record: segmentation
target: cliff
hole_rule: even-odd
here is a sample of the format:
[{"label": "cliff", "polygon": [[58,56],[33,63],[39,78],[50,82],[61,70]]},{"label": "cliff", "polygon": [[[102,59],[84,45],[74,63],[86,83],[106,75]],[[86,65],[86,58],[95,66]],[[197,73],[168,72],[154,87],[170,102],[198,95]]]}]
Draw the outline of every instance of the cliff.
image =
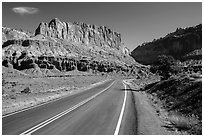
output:
[{"label": "cliff", "polygon": [[18,31],[14,29],[2,28],[2,65],[6,67],[11,67],[18,70],[33,69],[45,69],[56,70],[63,72],[74,70],[84,71],[99,72],[124,72],[130,74],[136,74],[140,66],[129,54],[126,47],[121,45],[121,35],[104,26],[89,25],[84,23],[68,23],[62,22],[56,18],[47,23],[40,23],[38,27],[33,34],[23,31]]},{"label": "cliff", "polygon": [[52,20],[51,19],[50,23],[40,23],[38,27],[35,32],[35,35],[41,34],[45,36],[62,39],[65,39],[69,41],[74,42],[82,43],[87,45],[89,44],[93,44],[97,46],[107,46],[120,50],[121,46],[121,36],[119,33],[115,32],[114,32],[110,29],[104,26],[89,25],[89,24],[74,22],[76,23],[70,23],[62,22],[58,19],[56,18]]}]

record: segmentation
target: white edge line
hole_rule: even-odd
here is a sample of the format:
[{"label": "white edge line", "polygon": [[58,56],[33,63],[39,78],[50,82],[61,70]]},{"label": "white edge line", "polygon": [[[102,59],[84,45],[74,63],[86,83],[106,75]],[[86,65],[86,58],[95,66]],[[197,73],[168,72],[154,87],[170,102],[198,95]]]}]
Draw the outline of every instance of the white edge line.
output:
[{"label": "white edge line", "polygon": [[41,128],[54,121],[67,114],[79,107],[83,105],[93,99],[97,96],[105,91],[111,87],[115,82],[115,80],[112,84],[103,90],[96,94],[83,101],[68,109],[48,119],[33,127],[27,130],[20,134],[21,135],[27,135],[31,134]]},{"label": "white edge line", "polygon": [[[29,110],[43,105],[56,101],[57,101],[66,97],[68,96],[65,96],[67,95],[63,96],[59,98],[54,99],[46,102],[43,102],[37,105],[22,109],[22,110],[17,111],[7,114],[3,115],[2,118],[4,118],[15,114]],[[87,89],[84,90],[86,90],[90,89],[96,86],[104,83],[109,80],[111,79],[106,80],[101,82],[98,83],[100,84],[94,83],[96,84],[91,85],[91,87]]]},{"label": "white edge line", "polygon": [[125,89],[125,94],[122,107],[119,118],[117,124],[114,134],[114,135],[118,135],[119,133],[120,126],[121,124],[124,111],[126,102],[127,95],[126,86],[123,82]]}]

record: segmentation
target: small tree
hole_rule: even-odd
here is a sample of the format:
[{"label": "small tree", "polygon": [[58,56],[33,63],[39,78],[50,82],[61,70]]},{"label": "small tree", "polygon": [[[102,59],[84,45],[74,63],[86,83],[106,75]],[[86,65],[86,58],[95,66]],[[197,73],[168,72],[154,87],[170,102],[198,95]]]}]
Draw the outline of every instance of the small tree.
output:
[{"label": "small tree", "polygon": [[162,80],[168,79],[172,74],[177,74],[179,70],[178,66],[177,65],[176,61],[172,56],[160,55],[159,57],[158,55],[157,61],[151,66],[150,71],[154,73],[158,73],[161,77],[162,75]]}]

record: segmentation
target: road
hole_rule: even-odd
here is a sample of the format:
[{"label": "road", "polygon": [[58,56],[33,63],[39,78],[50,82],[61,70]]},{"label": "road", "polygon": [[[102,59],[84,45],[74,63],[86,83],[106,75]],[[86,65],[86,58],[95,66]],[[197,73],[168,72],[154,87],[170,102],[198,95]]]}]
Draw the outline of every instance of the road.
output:
[{"label": "road", "polygon": [[79,93],[68,96],[59,100],[55,101],[17,113],[7,116],[3,116],[2,121],[2,134],[5,135],[29,134],[44,135],[102,135],[125,134],[136,134],[137,126],[136,112],[133,99],[132,92],[128,90],[126,85],[124,84],[122,80],[110,80],[103,83],[92,88]]}]

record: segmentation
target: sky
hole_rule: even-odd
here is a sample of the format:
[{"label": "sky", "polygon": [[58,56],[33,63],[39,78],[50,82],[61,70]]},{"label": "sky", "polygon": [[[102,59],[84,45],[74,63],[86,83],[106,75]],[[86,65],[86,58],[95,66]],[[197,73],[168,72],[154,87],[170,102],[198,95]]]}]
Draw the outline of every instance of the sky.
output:
[{"label": "sky", "polygon": [[102,3],[98,2],[94,3],[88,2],[78,2],[74,3],[68,2],[43,2],[45,3],[37,2],[22,2],[15,3],[13,2],[2,2],[2,26],[7,27],[21,29],[30,31],[34,32],[40,22],[50,22],[52,19],[57,18],[65,22],[83,22],[89,24],[101,26],[106,26],[115,31],[121,33],[122,41],[125,46],[132,50],[138,46],[145,42],[149,42],[153,40],[158,38],[163,37],[167,34],[174,31],[179,27],[184,28],[197,25],[202,23],[202,3],[200,2],[195,3],[185,2],[163,2],[165,3],[157,2],[148,2],[144,3],[134,2],[104,2]]}]

